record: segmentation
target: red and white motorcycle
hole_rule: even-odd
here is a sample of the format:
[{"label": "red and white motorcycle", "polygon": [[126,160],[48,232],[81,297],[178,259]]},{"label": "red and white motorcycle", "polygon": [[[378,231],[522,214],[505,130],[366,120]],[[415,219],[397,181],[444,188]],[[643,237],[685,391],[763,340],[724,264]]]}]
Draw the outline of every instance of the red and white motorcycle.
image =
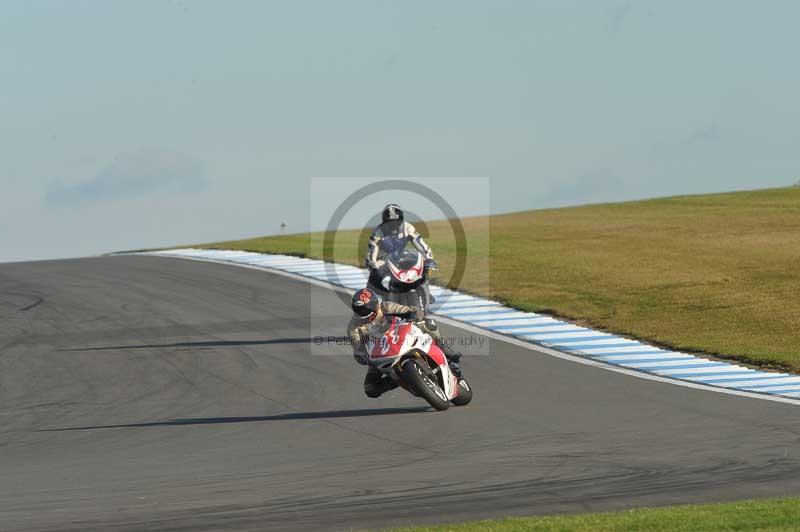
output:
[{"label": "red and white motorcycle", "polygon": [[451,403],[457,406],[467,405],[472,400],[472,389],[463,377],[459,379],[451,370],[444,354],[429,335],[416,326],[413,322],[394,317],[388,330],[380,336],[370,336],[365,343],[369,358],[369,364],[390,377],[415,396],[423,398],[437,410],[446,410]]},{"label": "red and white motorcycle", "polygon": [[[421,309],[427,313],[427,308],[433,301],[430,292],[428,277],[431,270],[436,268],[435,261],[428,261],[415,249],[404,249],[389,254],[386,258],[385,264],[371,275],[371,288],[377,288],[379,292],[386,300]],[[380,281],[375,281],[376,277]]]}]

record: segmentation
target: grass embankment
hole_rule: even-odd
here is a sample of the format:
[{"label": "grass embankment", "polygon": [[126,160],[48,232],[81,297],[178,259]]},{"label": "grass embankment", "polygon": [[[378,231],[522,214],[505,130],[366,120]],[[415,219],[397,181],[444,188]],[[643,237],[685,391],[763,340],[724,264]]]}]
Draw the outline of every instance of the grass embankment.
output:
[{"label": "grass embankment", "polygon": [[[685,351],[703,352],[764,366],[800,370],[800,270],[800,187],[743,192],[666,198],[642,201],[533,211],[462,220],[469,237],[469,272],[459,288],[500,300],[523,310],[556,314],[591,326],[645,339]],[[321,257],[322,233],[222,242],[211,247],[281,253]],[[428,222],[428,239],[442,268],[436,278],[447,280],[454,265],[455,247],[447,221]],[[334,258],[341,263],[361,264],[368,231],[342,231],[337,237]]]},{"label": "grass embankment", "polygon": [[739,531],[783,532],[800,530],[800,499],[779,499],[781,500],[751,501],[723,504],[695,505],[653,509],[638,509],[629,511],[562,516],[525,518],[516,518],[452,525],[392,529],[392,532],[553,532],[626,532],[633,531],[650,532]]}]

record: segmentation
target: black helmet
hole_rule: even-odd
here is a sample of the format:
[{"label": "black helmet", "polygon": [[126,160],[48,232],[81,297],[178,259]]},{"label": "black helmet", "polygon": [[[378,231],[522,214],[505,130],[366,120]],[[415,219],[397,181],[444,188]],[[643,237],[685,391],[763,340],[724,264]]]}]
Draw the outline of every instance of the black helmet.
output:
[{"label": "black helmet", "polygon": [[382,225],[387,229],[389,233],[397,233],[400,229],[404,220],[404,214],[401,208],[395,204],[387,204],[382,211]]},{"label": "black helmet", "polygon": [[404,220],[404,214],[402,210],[398,205],[394,204],[389,204],[384,207],[382,214],[382,223],[393,222],[402,223]]},{"label": "black helmet", "polygon": [[365,288],[356,292],[351,299],[351,307],[354,313],[363,317],[374,317],[378,310],[381,302],[380,296],[370,288]]}]

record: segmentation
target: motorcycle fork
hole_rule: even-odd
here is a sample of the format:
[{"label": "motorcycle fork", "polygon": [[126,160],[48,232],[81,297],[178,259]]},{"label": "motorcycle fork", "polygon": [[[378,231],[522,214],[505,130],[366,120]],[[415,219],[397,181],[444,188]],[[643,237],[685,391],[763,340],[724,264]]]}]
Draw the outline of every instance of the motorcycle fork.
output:
[{"label": "motorcycle fork", "polygon": [[423,361],[423,365],[422,367],[424,372],[429,376],[437,376],[440,371],[440,369],[438,365],[432,369],[427,358],[423,356],[419,353],[415,353],[415,357]]}]

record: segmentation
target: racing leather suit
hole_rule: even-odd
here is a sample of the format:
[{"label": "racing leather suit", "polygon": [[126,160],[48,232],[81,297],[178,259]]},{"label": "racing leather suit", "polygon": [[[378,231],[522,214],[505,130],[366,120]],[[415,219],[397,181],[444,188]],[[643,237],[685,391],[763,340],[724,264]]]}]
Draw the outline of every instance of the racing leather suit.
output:
[{"label": "racing leather suit", "polygon": [[[461,359],[461,354],[455,352],[443,341],[437,325],[433,320],[424,318],[424,312],[416,308],[389,301],[381,301],[381,308],[382,316],[370,322],[367,318],[354,314],[349,322],[347,331],[352,343],[353,355],[357,363],[368,366],[368,356],[364,343],[369,336],[379,336],[386,332],[391,325],[391,318],[395,316],[414,321],[417,327],[431,336],[443,352],[450,363],[451,367],[460,375],[460,370],[456,363]],[[396,383],[372,366],[368,367],[364,382],[364,391],[368,397],[377,398],[383,393],[397,387]]]},{"label": "racing leather suit", "polygon": [[[433,260],[433,255],[431,249],[411,223],[403,222],[395,232],[389,229],[390,225],[386,223],[377,226],[369,238],[365,263],[372,273],[377,272],[385,263],[385,257],[389,254],[404,248],[409,241],[423,255],[426,260]],[[378,280],[376,287],[382,289]]]},{"label": "racing leather suit", "polygon": [[[378,225],[369,238],[365,262],[369,272],[367,286],[385,297],[389,294],[382,283],[383,277],[387,275],[384,267],[386,256],[396,251],[403,250],[410,241],[426,260],[433,260],[432,250],[411,223],[402,222],[397,230],[391,230],[391,222]],[[430,293],[426,282],[424,286],[427,300],[431,300]]]}]

